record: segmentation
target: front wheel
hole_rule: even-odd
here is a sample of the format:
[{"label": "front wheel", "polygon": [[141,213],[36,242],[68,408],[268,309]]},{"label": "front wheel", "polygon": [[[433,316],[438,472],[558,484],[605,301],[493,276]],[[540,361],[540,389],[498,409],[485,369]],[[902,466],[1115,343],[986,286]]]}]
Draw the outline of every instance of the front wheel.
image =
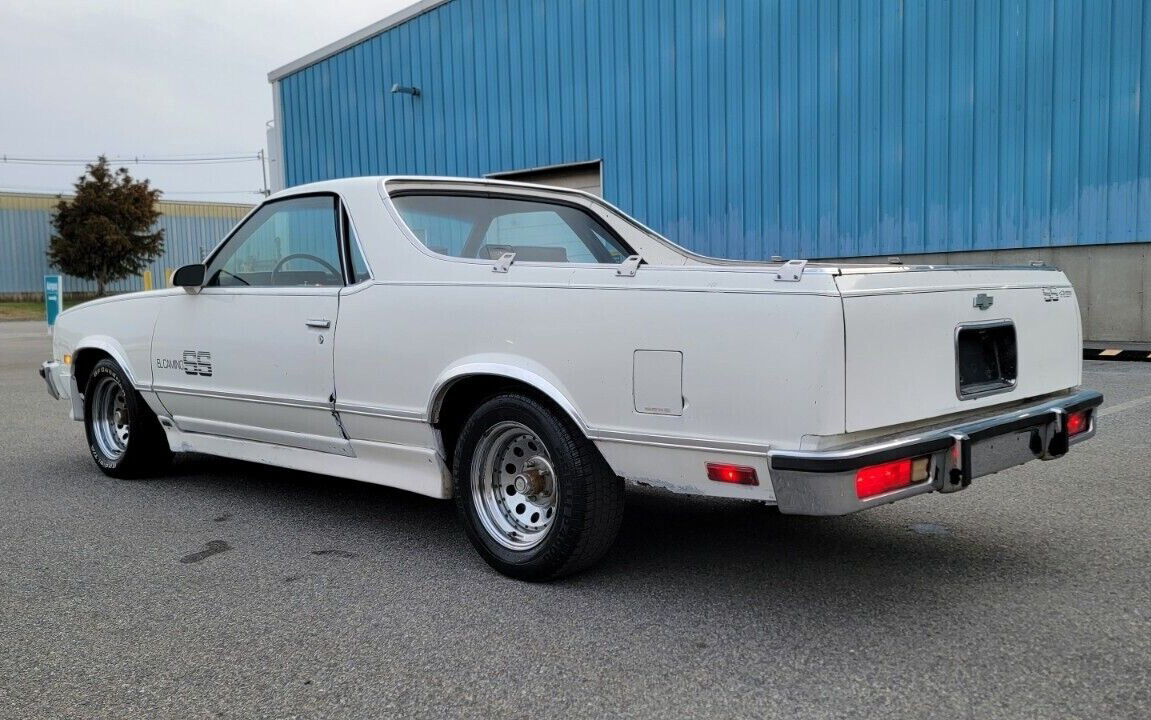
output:
[{"label": "front wheel", "polygon": [[502,573],[520,579],[538,581],[575,573],[595,563],[609,550],[622,522],[624,499],[623,484],[592,445],[566,416],[562,416],[533,398],[511,393],[492,397],[477,408],[462,429],[456,446],[453,474],[457,510],[469,538],[486,562]]},{"label": "front wheel", "polygon": [[84,423],[90,452],[100,470],[110,476],[120,478],[136,477],[159,473],[170,463],[172,455],[164,433],[155,415],[131,385],[120,367],[111,359],[103,359],[96,364],[88,379],[84,396]]}]

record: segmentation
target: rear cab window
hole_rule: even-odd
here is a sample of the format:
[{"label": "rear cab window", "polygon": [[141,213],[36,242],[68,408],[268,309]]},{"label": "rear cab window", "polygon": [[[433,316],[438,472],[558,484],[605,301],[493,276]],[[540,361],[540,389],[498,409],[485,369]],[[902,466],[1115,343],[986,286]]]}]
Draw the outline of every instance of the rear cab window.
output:
[{"label": "rear cab window", "polygon": [[544,200],[498,196],[459,195],[415,191],[393,194],[393,203],[414,236],[432,252],[450,257],[495,260],[507,253],[514,253],[518,262],[601,264],[621,264],[633,251],[619,237],[594,216],[578,206]]}]

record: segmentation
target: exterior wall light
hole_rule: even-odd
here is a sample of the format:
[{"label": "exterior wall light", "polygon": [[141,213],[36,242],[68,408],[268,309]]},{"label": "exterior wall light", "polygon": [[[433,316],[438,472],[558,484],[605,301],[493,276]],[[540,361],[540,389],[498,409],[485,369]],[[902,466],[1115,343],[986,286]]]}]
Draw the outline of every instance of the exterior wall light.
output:
[{"label": "exterior wall light", "polygon": [[397,83],[392,86],[391,91],[394,94],[407,94],[416,97],[420,96],[421,92],[419,88],[414,86],[405,86]]}]

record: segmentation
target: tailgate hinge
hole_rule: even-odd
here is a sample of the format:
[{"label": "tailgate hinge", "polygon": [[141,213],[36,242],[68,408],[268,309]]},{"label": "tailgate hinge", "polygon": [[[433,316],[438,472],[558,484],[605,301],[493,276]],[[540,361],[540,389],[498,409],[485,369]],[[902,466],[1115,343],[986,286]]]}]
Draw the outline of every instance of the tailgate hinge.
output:
[{"label": "tailgate hinge", "polygon": [[616,270],[616,276],[635,277],[642,260],[641,256],[637,255],[631,255],[626,258]]},{"label": "tailgate hinge", "polygon": [[800,281],[808,261],[801,259],[794,259],[786,262],[781,265],[776,274],[776,281],[789,282],[796,282]]}]

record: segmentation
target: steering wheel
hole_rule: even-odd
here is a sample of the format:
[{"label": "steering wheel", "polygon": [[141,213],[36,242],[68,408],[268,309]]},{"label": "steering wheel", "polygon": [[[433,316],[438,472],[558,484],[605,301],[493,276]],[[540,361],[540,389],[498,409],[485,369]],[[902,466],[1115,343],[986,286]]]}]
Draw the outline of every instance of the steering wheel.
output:
[{"label": "steering wheel", "polygon": [[298,259],[302,259],[311,261],[321,266],[331,275],[338,280],[341,276],[340,272],[325,260],[319,257],[310,254],[302,253],[295,253],[281,258],[272,269],[269,283],[274,286],[277,285],[276,276],[284,265],[293,260]]}]

